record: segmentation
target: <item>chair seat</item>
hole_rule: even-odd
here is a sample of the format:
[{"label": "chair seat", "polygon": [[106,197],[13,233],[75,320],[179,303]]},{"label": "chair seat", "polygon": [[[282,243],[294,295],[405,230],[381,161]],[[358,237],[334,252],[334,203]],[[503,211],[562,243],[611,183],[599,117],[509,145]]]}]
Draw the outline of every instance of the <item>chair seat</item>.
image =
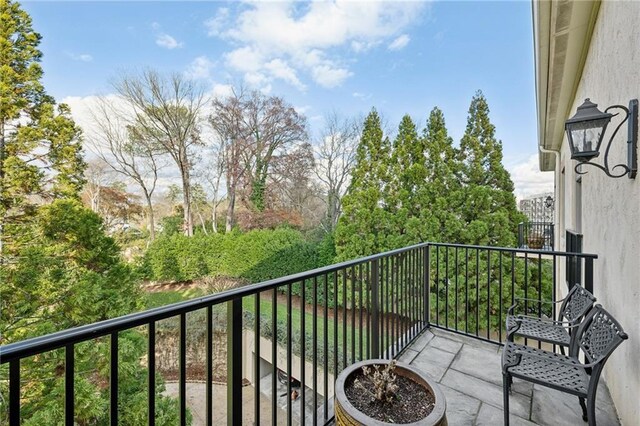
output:
[{"label": "chair seat", "polygon": [[[556,353],[544,351],[544,350],[521,345],[508,341],[503,348],[502,359],[502,365],[512,364],[516,362],[516,351],[524,352],[518,365],[508,368],[508,373],[514,376],[538,383],[542,385],[569,392],[581,396],[586,396],[590,377],[577,359]],[[573,364],[567,365],[556,363],[551,360],[557,360]],[[543,358],[527,356],[527,354],[535,354]]]},{"label": "chair seat", "polygon": [[[541,341],[558,344],[564,346],[569,346],[570,342],[570,336],[566,329],[560,325],[551,324],[536,318],[522,318],[520,326],[515,333],[517,335]],[[509,315],[506,320],[507,330],[517,327],[516,319],[517,317]]]}]

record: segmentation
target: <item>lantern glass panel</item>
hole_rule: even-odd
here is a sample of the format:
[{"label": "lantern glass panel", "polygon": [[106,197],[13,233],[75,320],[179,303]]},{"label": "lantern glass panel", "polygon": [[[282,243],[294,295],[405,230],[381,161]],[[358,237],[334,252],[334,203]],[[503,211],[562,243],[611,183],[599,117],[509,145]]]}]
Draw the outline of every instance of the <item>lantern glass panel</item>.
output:
[{"label": "lantern glass panel", "polygon": [[573,123],[571,123],[570,128],[572,143],[573,141],[574,154],[597,152],[599,149],[599,142],[600,144],[602,134],[610,118],[604,118],[602,119]]}]

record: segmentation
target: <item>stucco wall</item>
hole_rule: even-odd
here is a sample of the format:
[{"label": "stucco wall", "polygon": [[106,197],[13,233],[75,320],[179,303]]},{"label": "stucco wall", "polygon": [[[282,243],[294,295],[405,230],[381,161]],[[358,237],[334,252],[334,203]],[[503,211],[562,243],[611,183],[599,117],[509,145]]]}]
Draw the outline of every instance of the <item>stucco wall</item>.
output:
[{"label": "stucco wall", "polygon": [[[599,258],[595,263],[594,291],[598,301],[618,319],[629,335],[629,340],[623,343],[608,361],[604,374],[623,425],[640,425],[640,175],[634,181],[627,178],[613,179],[594,168],[584,168],[590,172],[582,177],[582,232],[584,236],[584,251],[598,254]],[[609,105],[618,104],[628,105],[630,99],[640,97],[640,2],[602,2],[583,72],[569,116],[573,115],[580,104],[588,97],[603,110]],[[564,183],[564,202],[558,206],[566,228],[575,228],[575,163],[571,160],[565,135],[561,152],[560,170],[556,170],[556,185]],[[626,163],[626,124],[620,131],[611,148],[610,164]],[[609,126],[606,141],[611,133],[614,121]],[[564,178],[559,177],[563,167],[565,171]]]}]

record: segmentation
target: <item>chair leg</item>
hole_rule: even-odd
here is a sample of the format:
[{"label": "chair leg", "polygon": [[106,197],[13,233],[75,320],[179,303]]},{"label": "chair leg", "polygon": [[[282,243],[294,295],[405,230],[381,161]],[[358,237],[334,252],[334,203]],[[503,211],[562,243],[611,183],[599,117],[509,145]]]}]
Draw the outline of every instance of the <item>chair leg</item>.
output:
[{"label": "chair leg", "polygon": [[509,426],[509,396],[511,383],[512,379],[510,375],[506,373],[503,373],[503,402],[504,422],[504,426]]},{"label": "chair leg", "polygon": [[[595,402],[596,396],[595,389],[589,396],[588,394],[587,403],[587,411],[588,425],[591,426],[596,426],[596,412],[595,408],[596,406]],[[584,420],[587,421],[587,419]]]},{"label": "chair leg", "polygon": [[585,398],[579,398],[579,402],[582,409],[582,415],[583,421],[588,422],[587,407],[585,403]]}]

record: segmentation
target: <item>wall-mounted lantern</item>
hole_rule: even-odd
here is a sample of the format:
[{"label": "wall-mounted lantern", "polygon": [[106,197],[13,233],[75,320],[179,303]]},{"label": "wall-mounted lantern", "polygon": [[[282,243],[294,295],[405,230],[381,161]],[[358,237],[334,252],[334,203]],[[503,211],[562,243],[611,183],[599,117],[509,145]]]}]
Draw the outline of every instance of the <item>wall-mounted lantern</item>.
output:
[{"label": "wall-mounted lantern", "polygon": [[[610,106],[603,112],[597,108],[597,104],[592,103],[588,97],[583,104],[578,107],[576,114],[565,122],[565,127],[571,151],[571,158],[580,162],[574,167],[577,174],[587,173],[580,170],[582,165],[591,165],[603,170],[609,177],[618,178],[627,175],[631,180],[635,178],[637,171],[637,147],[638,125],[638,100],[634,99],[629,102],[629,108],[619,105]],[[611,144],[620,127],[628,121],[628,137],[627,164],[618,164],[609,169],[608,158]],[[619,115],[608,113],[612,109],[619,109],[625,112],[626,116],[614,130],[606,146],[604,157],[604,166],[590,161],[600,155],[600,149],[607,127],[612,117]],[[612,173],[617,168],[621,168],[622,172]]]},{"label": "wall-mounted lantern", "polygon": [[548,209],[552,208],[554,205],[554,200],[550,195],[546,197],[544,201],[544,206]]}]

